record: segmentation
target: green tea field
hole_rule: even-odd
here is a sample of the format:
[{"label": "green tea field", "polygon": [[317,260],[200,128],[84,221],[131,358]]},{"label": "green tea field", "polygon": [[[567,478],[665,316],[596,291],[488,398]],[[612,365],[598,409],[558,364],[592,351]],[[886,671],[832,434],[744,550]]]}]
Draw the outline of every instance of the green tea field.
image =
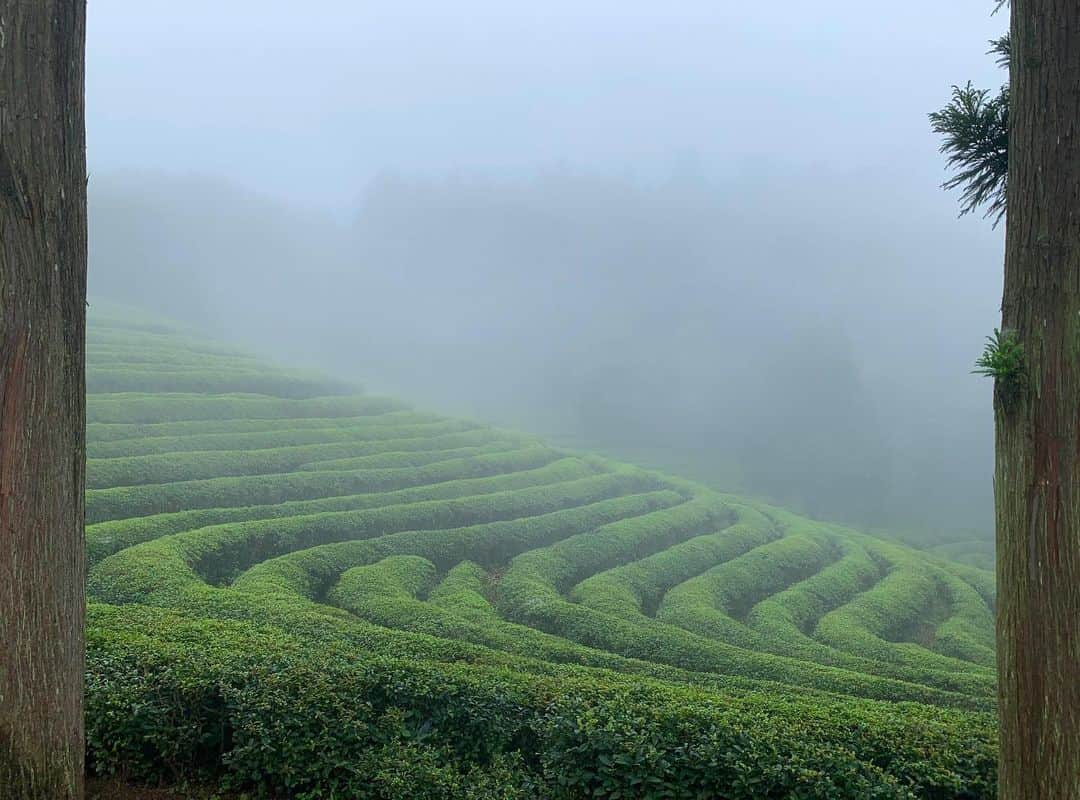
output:
[{"label": "green tea field", "polygon": [[561,451],[531,436],[428,413],[321,376],[278,369],[185,331],[91,312],[88,330],[86,527],[89,605],[87,703],[88,770],[140,783],[199,784],[265,798],[822,798],[993,798],[995,791],[994,575],[976,566],[705,488],[694,483],[583,453]]}]

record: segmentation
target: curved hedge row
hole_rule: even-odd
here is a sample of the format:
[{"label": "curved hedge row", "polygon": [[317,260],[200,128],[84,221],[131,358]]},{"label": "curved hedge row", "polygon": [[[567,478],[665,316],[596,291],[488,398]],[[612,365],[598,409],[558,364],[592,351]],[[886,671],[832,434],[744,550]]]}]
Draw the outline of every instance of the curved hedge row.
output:
[{"label": "curved hedge row", "polygon": [[353,395],[320,398],[294,399],[253,395],[209,395],[174,393],[125,393],[125,394],[88,395],[86,413],[87,423],[108,423],[141,424],[205,420],[244,419],[274,420],[307,417],[350,417],[388,413],[406,408],[401,402],[388,398]]},{"label": "curved hedge row", "polygon": [[938,576],[950,599],[950,615],[935,629],[930,647],[935,652],[984,666],[992,670],[996,664],[994,648],[994,622],[992,612],[978,592],[971,586],[956,576],[943,571]]},{"label": "curved hedge row", "polygon": [[697,536],[642,559],[592,575],[575,586],[570,599],[593,609],[620,616],[632,617],[641,614],[655,617],[655,610],[668,590],[717,563],[730,560],[753,548],[774,540],[780,533],[762,516],[736,509],[737,521],[720,531]]},{"label": "curved hedge row", "polygon": [[386,425],[415,424],[441,421],[442,417],[432,414],[405,409],[358,416],[314,417],[291,417],[287,419],[238,419],[234,418],[189,420],[168,422],[141,423],[93,422],[87,424],[87,441],[98,444],[126,439],[153,439],[161,437],[175,437],[179,439],[216,434],[262,433],[313,428],[353,427],[382,424]]},{"label": "curved hedge row", "polygon": [[972,673],[972,679],[984,685],[989,692],[993,689],[994,677],[989,670],[967,661],[941,655],[913,642],[904,641],[906,636],[926,636],[912,629],[934,619],[938,612],[934,607],[943,604],[948,614],[948,594],[941,581],[941,572],[926,562],[911,558],[906,558],[894,566],[882,580],[847,604],[824,615],[816,626],[815,636],[836,648],[874,661],[894,663],[913,668],[958,673]]},{"label": "curved hedge row", "polygon": [[[396,558],[415,558],[390,556],[369,566],[347,569],[326,600],[362,619],[383,627],[424,634],[458,642],[468,642],[510,654],[556,664],[568,664],[607,669],[630,675],[640,675],[674,683],[727,691],[736,686],[762,687],[763,682],[693,671],[624,656],[573,642],[559,636],[503,620],[485,594],[492,591],[494,576],[477,564],[462,562],[454,566],[435,587],[426,602],[415,597],[414,585],[394,581],[393,567],[386,563]],[[774,689],[782,688],[788,693],[812,694],[810,690],[796,689],[775,684]],[[419,564],[431,564],[432,571],[437,569],[432,562],[420,558],[417,566],[419,574],[427,569]]]},{"label": "curved hedge row", "polygon": [[94,459],[138,456],[197,451],[214,451],[253,450],[341,442],[418,437],[470,430],[479,426],[457,421],[435,420],[403,420],[396,413],[351,419],[349,425],[337,424],[319,428],[303,426],[286,428],[280,425],[265,431],[207,433],[198,435],[181,435],[118,439],[107,442],[89,441],[87,456]]},{"label": "curved hedge row", "polygon": [[283,554],[328,543],[371,538],[394,532],[420,529],[429,530],[526,517],[615,497],[650,485],[648,478],[634,471],[597,475],[563,483],[471,496],[349,511],[327,512],[212,526],[167,536],[125,549],[101,561],[91,572],[88,587],[92,596],[107,602],[137,602],[146,594],[175,586],[198,576],[210,583],[222,583],[250,567]]},{"label": "curved hedge row", "polygon": [[418,555],[432,561],[441,569],[448,569],[463,559],[493,566],[504,562],[519,553],[620,520],[639,517],[657,509],[677,508],[683,499],[669,490],[645,491],[639,494],[622,494],[620,490],[645,489],[628,481],[618,488],[615,483],[588,479],[565,487],[558,497],[551,493],[532,504],[518,492],[500,499],[516,502],[523,499],[525,504],[509,507],[501,516],[486,514],[489,520],[451,528],[430,528],[426,530],[397,530],[369,539],[355,539],[302,550],[285,557],[268,560],[255,565],[237,580],[236,587],[248,591],[275,591],[318,600],[334,581],[348,569],[393,555]]},{"label": "curved hedge row", "polygon": [[87,460],[87,487],[91,489],[177,482],[221,477],[262,475],[292,471],[311,462],[334,458],[364,456],[389,452],[428,451],[487,444],[501,439],[499,431],[485,428],[463,428],[452,423],[441,427],[447,429],[428,436],[419,431],[405,431],[402,438],[397,438],[398,430],[393,429],[361,441],[340,441],[321,444],[277,447],[253,450],[222,450],[186,452]]},{"label": "curved hedge row", "polygon": [[575,480],[596,473],[596,468],[579,459],[562,458],[537,468],[478,478],[462,478],[384,492],[336,495],[308,500],[294,500],[254,506],[232,506],[190,510],[111,520],[86,526],[86,536],[90,566],[108,555],[133,545],[171,534],[224,523],[301,516],[314,513],[355,510],[484,494]]},{"label": "curved hedge row", "polygon": [[90,343],[87,347],[86,355],[94,367],[95,373],[102,368],[115,369],[136,369],[151,372],[178,370],[211,369],[215,371],[232,370],[249,371],[259,367],[260,363],[251,356],[210,354],[164,347],[126,347],[115,345]]},{"label": "curved hedge row", "polygon": [[[137,338],[131,334],[134,329],[127,326],[118,326],[108,329],[95,320],[87,329],[87,351],[101,350],[111,353],[119,351],[143,354],[149,357],[160,355],[184,355],[207,356],[213,358],[239,358],[247,360],[255,360],[250,353],[244,353],[227,346],[199,339],[188,338],[176,331],[139,331]],[[95,370],[100,366],[106,366],[109,362],[108,357],[91,361],[88,365]]]},{"label": "curved hedge row", "polygon": [[657,611],[656,619],[698,634],[745,647],[755,648],[758,644],[756,635],[741,621],[746,611],[758,601],[787,587],[801,578],[810,576],[825,566],[833,555],[829,540],[796,533],[764,544],[677,586],[667,593]]},{"label": "curved hedge row", "polygon": [[[297,470],[279,473],[232,476],[158,484],[114,487],[87,491],[86,514],[89,522],[178,511],[250,504],[263,505],[338,495],[384,491],[494,473],[497,464],[506,468],[511,461],[520,469],[543,465],[557,459],[560,453],[543,447],[532,447],[524,450],[506,451],[434,462],[420,467],[394,467],[336,471],[309,471]],[[386,451],[391,462],[397,458],[388,454],[401,451]]]},{"label": "curved hedge row", "polygon": [[221,369],[217,371],[198,369],[147,370],[133,367],[110,367],[96,369],[87,375],[87,391],[98,393],[154,392],[215,393],[248,393],[273,395],[281,397],[303,399],[338,394],[352,394],[357,388],[347,382],[283,374],[277,374],[256,370],[248,372],[238,369]]}]

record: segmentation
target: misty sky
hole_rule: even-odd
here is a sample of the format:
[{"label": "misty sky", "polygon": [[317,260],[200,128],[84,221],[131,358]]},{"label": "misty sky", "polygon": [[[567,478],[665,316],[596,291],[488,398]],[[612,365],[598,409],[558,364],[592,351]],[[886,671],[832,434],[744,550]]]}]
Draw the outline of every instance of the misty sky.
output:
[{"label": "misty sky", "polygon": [[365,182],[382,171],[515,171],[556,163],[649,173],[690,161],[724,173],[783,166],[881,170],[921,182],[931,195],[943,172],[924,114],[944,103],[951,83],[969,80],[994,87],[1001,79],[983,45],[1007,24],[1003,16],[991,17],[991,0],[907,0],[896,2],[776,0],[766,3],[724,1],[547,0],[543,3],[319,0],[302,4],[280,0],[139,0],[90,0],[87,44],[88,158],[91,172],[142,166],[221,175],[296,203],[340,211],[353,205]]},{"label": "misty sky", "polygon": [[91,0],[88,13],[87,88],[91,288],[186,321],[289,362],[331,371],[434,408],[601,446],[623,438],[627,453],[668,451],[658,464],[677,471],[688,458],[711,458],[722,488],[752,491],[824,516],[861,522],[989,529],[992,428],[989,384],[969,371],[998,314],[1003,233],[976,216],[957,220],[958,200],[939,189],[947,174],[926,114],[947,102],[951,84],[968,81],[994,90],[1005,77],[985,51],[1008,24],[988,0],[701,2],[340,2]]}]

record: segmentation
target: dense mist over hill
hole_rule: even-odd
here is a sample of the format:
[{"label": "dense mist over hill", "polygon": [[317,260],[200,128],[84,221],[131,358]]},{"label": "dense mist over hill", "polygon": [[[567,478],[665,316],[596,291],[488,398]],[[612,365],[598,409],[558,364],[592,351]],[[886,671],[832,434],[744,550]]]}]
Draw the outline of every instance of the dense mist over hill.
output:
[{"label": "dense mist over hill", "polygon": [[949,84],[964,77],[991,86],[999,71],[978,47],[958,47],[956,31],[979,43],[1001,33],[984,0],[918,0],[886,9],[846,0],[772,4],[554,2],[530,9],[478,0],[447,6],[424,2],[321,3],[303,15],[281,2],[167,4],[155,0],[138,6],[105,2],[90,19],[87,72],[92,290],[197,323],[280,359],[331,370],[450,413],[470,414],[757,494],[811,513],[865,525],[988,530],[991,517],[991,387],[968,372],[998,314],[1002,232],[975,218],[956,221],[957,202],[938,188],[946,174],[925,114],[947,101]]},{"label": "dense mist over hill", "polygon": [[369,186],[348,222],[291,207],[220,180],[135,171],[103,176],[91,181],[91,293],[148,307],[243,342],[281,361],[316,366],[432,407],[545,433],[564,443],[597,448],[788,504],[811,514],[873,526],[982,529],[989,527],[992,443],[989,387],[968,372],[996,312],[998,238],[919,203],[903,181],[829,172],[711,175],[689,164],[660,179],[557,168],[524,176],[383,177]]}]

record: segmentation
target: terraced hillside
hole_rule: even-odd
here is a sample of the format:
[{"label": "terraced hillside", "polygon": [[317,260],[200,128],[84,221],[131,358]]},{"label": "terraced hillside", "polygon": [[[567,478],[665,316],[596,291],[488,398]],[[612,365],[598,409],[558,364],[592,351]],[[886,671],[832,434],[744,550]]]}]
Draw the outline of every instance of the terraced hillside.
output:
[{"label": "terraced hillside", "polygon": [[992,576],[985,571],[621,463],[554,449],[531,437],[420,411],[315,376],[273,369],[245,356],[162,326],[92,315],[89,328],[87,545],[89,557],[88,753],[90,769],[150,781],[202,780],[277,796],[320,797],[990,798],[994,792]]}]

